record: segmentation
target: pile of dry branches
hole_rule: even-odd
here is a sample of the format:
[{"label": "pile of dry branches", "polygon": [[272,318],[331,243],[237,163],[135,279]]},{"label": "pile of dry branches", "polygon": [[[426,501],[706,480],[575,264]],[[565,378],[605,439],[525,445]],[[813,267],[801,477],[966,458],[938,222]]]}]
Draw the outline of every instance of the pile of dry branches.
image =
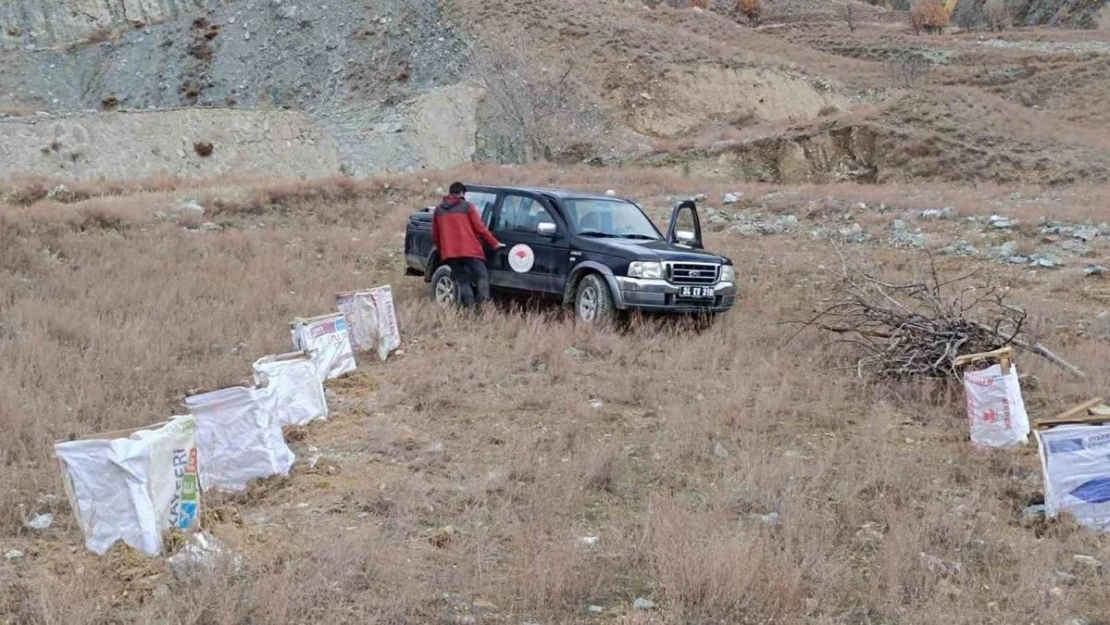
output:
[{"label": "pile of dry branches", "polygon": [[1007,301],[1008,289],[975,279],[977,271],[946,279],[940,278],[931,254],[925,278],[899,283],[887,283],[845,262],[823,306],[802,324],[836,336],[834,342],[854,347],[860,354],[857,367],[860,376],[902,379],[916,377],[960,379],[953,362],[958,355],[990,351],[1009,345],[1039,354],[1079,375],[1079,371],[1038,344],[1030,344],[1020,338],[1027,316],[1023,310]]}]

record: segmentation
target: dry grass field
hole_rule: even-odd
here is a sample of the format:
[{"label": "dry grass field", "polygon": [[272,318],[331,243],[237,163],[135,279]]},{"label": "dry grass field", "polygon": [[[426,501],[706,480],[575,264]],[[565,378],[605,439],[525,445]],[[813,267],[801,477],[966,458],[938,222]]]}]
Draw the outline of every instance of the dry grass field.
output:
[{"label": "dry grass field", "polygon": [[[1110,623],[1103,568],[1076,554],[1110,564],[1110,543],[1068,521],[1023,523],[1022,510],[1043,492],[1035,447],[1003,452],[974,451],[968,440],[962,392],[924,383],[875,383],[856,377],[852,352],[783,323],[803,318],[824,296],[836,253],[808,231],[852,218],[875,237],[843,252],[889,276],[910,276],[923,269],[923,252],[894,249],[884,239],[894,218],[927,232],[931,249],[961,237],[984,249],[1008,238],[1031,250],[1045,243],[1037,219],[1105,220],[1106,188],[814,187],[730,186],[635,170],[472,168],[436,176],[307,182],[171,181],[71,188],[51,200],[30,181],[18,184],[0,210],[0,548],[25,555],[0,561],[0,623],[851,623]],[[722,191],[743,191],[742,203],[726,209],[745,216],[797,215],[801,226],[786,234],[752,237],[714,228],[707,247],[732,256],[741,271],[743,299],[708,330],[644,319],[604,331],[577,327],[557,308],[505,306],[471,320],[433,307],[421,279],[403,276],[402,233],[409,212],[436,200],[435,188],[454,178],[615,190],[641,200],[660,222],[673,196],[704,192],[716,207]],[[357,373],[328,384],[330,419],[287,434],[298,460],[290,477],[256,484],[244,495],[205,499],[204,527],[243,559],[204,577],[177,581],[163,562],[118,549],[102,559],[85,552],[63,493],[50,443],[68,436],[142,425],[177,414],[186,391],[236,383],[249,376],[252,359],[289,349],[288,321],[331,310],[335,291],[392,283],[405,346],[385,364],[364,358]],[[1026,402],[1034,419],[1106,390],[1110,374],[1104,363],[1110,322],[1097,316],[1110,306],[1110,281],[1082,275],[1085,263],[1106,261],[1110,238],[1091,242],[1091,255],[1056,270],[1034,270],[973,258],[937,256],[944,275],[979,267],[1029,311],[1032,333],[1090,374],[1079,383],[1032,355],[1019,356]],[[1020,220],[1015,233],[992,233],[979,222],[918,220],[918,211],[949,206],[966,216],[1004,214]],[[48,531],[27,530],[23,520],[43,511],[58,515]],[[174,209],[181,200],[196,200],[207,209],[202,217]]]}]

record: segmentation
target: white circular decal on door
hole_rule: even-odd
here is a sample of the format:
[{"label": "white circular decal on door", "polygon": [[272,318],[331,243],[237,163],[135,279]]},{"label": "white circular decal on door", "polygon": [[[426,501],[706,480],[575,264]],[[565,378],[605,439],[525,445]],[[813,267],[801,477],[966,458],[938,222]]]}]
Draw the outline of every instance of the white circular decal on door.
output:
[{"label": "white circular decal on door", "polygon": [[530,271],[534,264],[534,252],[528,245],[522,244],[517,244],[510,249],[508,255],[508,263],[513,271],[519,273],[526,273]]}]

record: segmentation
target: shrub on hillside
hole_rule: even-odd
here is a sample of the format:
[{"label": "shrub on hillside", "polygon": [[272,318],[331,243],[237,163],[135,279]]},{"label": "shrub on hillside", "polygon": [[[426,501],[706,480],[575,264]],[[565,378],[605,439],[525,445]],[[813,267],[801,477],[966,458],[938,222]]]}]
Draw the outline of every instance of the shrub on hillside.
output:
[{"label": "shrub on hillside", "polygon": [[988,0],[984,8],[984,16],[988,30],[1000,32],[1012,24],[1012,14],[1010,8],[1005,0]]},{"label": "shrub on hillside", "polygon": [[917,0],[912,6],[910,16],[910,23],[915,34],[919,34],[923,31],[930,34],[942,33],[949,25],[949,15],[941,0]]},{"label": "shrub on hillside", "polygon": [[561,161],[571,151],[579,151],[598,131],[599,122],[596,109],[585,96],[572,65],[552,62],[537,55],[523,32],[509,32],[502,35],[497,42],[476,43],[471,50],[471,67],[486,92],[486,102],[490,111],[487,143],[500,145],[498,160],[512,162]]},{"label": "shrub on hillside", "polygon": [[709,0],[690,0],[689,5],[692,8],[696,8],[704,10],[709,10],[710,6]]},{"label": "shrub on hillside", "polygon": [[736,0],[736,11],[745,16],[751,25],[757,25],[759,21],[762,11],[762,4],[761,0]]}]

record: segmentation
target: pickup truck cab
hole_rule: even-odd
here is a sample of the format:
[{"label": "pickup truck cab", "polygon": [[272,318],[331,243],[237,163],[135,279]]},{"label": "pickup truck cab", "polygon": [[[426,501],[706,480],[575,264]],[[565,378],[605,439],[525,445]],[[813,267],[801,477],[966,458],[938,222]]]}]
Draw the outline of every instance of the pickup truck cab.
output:
[{"label": "pickup truck cab", "polygon": [[[492,292],[546,297],[573,307],[578,321],[589,323],[604,321],[622,311],[717,314],[730,310],[737,296],[735,267],[729,258],[702,250],[701,224],[694,201],[681,201],[673,208],[667,233],[663,234],[636,203],[625,199],[566,190],[470,185],[465,198],[478,207],[485,224],[506,247],[486,252]],[[447,305],[456,301],[457,291],[449,267],[440,262],[431,238],[432,208],[425,208],[411,215],[406,227],[405,254],[408,275],[423,275],[436,302]]]}]

